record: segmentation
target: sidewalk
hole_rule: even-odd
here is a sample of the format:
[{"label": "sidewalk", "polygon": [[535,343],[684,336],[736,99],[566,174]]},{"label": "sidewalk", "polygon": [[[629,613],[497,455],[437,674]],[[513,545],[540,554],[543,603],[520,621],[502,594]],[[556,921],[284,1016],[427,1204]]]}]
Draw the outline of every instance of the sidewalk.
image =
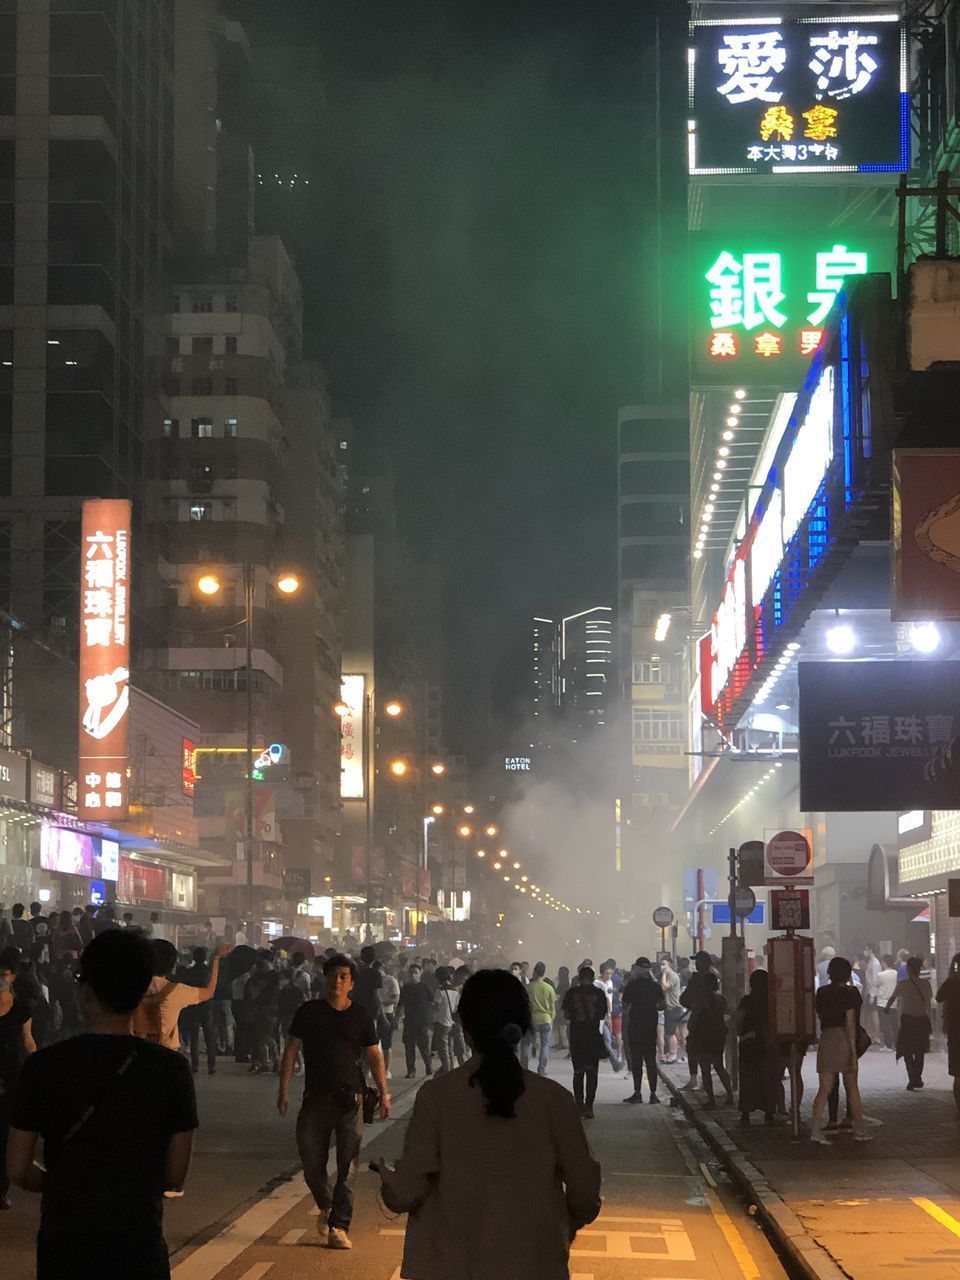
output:
[{"label": "sidewalk", "polygon": [[[736,1107],[704,1112],[702,1092],[677,1093],[688,1077],[684,1066],[667,1067],[663,1073],[672,1093],[752,1201],[803,1272],[820,1280],[873,1280],[894,1274],[901,1280],[948,1280],[960,1277],[960,1129],[944,1052],[928,1055],[922,1092],[907,1092],[905,1067],[892,1054],[873,1049],[861,1060],[860,1081],[866,1114],[881,1123],[868,1129],[874,1140],[868,1144],[855,1143],[850,1135],[834,1135],[831,1148],[816,1147],[807,1136],[793,1142],[787,1121],[767,1130],[756,1112],[750,1130],[740,1130]],[[816,1087],[815,1056],[811,1051],[803,1063],[804,1095],[801,1132],[808,1135],[810,1110]]]}]

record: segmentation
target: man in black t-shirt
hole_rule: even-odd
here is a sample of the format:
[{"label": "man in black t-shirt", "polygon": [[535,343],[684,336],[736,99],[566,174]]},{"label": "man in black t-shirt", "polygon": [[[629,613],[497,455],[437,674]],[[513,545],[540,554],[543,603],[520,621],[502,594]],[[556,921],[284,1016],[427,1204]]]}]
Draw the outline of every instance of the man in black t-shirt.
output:
[{"label": "man in black t-shirt", "polygon": [[[153,956],[148,942],[135,934],[111,930],[97,938],[83,951],[78,999],[89,1032],[32,1054],[23,1065],[11,1102],[8,1166],[13,1182],[42,1196],[37,1252],[37,1280],[101,1280],[105,1274],[120,1274],[111,1259],[121,1259],[123,1274],[142,1280],[169,1280],[170,1268],[161,1226],[164,1191],[180,1190],[187,1174],[197,1120],[195,1094],[189,1065],[182,1055],[132,1036],[132,1016],[153,977]],[[43,1139],[43,1168],[34,1161],[38,1140]]]},{"label": "man in black t-shirt", "polygon": [[[363,1063],[369,1068],[379,1093],[381,1119],[389,1118],[391,1105],[377,1033],[369,1012],[350,998],[356,975],[355,965],[347,956],[335,954],[324,963],[323,970],[327,991],[324,999],[307,1001],[297,1009],[290,1025],[279,1077],[278,1112],[285,1117],[289,1109],[288,1088],[298,1054],[303,1053],[305,1080],[303,1103],[297,1121],[297,1141],[306,1181],[320,1212],[318,1227],[322,1239],[333,1249],[350,1249],[349,1231],[353,1208],[352,1177],[359,1154],[363,1123],[362,1096],[365,1085]],[[331,1193],[327,1171],[330,1142],[336,1138],[337,1178]]]},{"label": "man in black t-shirt", "polygon": [[642,955],[634,963],[634,976],[622,990],[621,998],[623,1005],[629,1008],[628,1037],[630,1048],[630,1058],[634,1080],[634,1093],[625,1100],[630,1103],[642,1103],[641,1083],[644,1065],[646,1069],[651,1103],[657,1103],[658,1070],[656,1060],[657,1031],[659,1015],[665,1008],[665,994],[659,983],[652,977],[650,960]]},{"label": "man in black t-shirt", "polygon": [[360,953],[360,964],[357,970],[355,982],[350,998],[352,1003],[359,1005],[367,1011],[376,1027],[382,1012],[380,993],[383,985],[382,973],[373,966],[377,955],[373,946],[364,946]]}]

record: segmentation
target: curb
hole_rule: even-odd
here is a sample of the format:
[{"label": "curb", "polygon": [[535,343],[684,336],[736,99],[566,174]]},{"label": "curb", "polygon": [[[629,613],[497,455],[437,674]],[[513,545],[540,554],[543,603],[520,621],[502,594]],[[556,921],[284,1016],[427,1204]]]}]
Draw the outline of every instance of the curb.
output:
[{"label": "curb", "polygon": [[809,1235],[797,1216],[771,1187],[762,1172],[754,1166],[721,1126],[707,1116],[683,1094],[666,1073],[661,1072],[660,1077],[666,1085],[674,1101],[694,1125],[739,1188],[756,1204],[758,1214],[778,1247],[806,1280],[849,1280],[849,1273],[840,1268],[828,1252]]}]

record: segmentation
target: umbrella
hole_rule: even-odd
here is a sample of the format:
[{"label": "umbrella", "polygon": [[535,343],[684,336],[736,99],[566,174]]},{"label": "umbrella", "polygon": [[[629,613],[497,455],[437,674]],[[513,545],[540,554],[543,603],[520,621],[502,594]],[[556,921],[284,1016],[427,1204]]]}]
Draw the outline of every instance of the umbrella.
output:
[{"label": "umbrella", "polygon": [[284,951],[289,955],[301,951],[307,959],[315,957],[314,944],[307,940],[290,936],[286,936],[282,938],[273,940],[271,944],[272,949],[276,951]]},{"label": "umbrella", "polygon": [[233,948],[223,959],[222,966],[229,980],[233,981],[250,971],[256,960],[256,953],[254,948],[246,945],[240,945]]}]

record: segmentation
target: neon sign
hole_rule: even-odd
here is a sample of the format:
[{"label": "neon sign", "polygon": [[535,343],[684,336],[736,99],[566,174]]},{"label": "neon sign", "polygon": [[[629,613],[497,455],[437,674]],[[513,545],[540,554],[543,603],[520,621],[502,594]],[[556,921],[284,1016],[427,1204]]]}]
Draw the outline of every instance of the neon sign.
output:
[{"label": "neon sign", "polygon": [[688,56],[689,103],[688,164],[690,174],[777,174],[906,171],[910,158],[906,35],[896,12],[840,18],[742,18],[697,20],[691,23]]},{"label": "neon sign", "polygon": [[695,232],[691,236],[691,364],[694,385],[705,386],[752,381],[760,385],[800,385],[823,340],[825,325],[841,291],[850,279],[893,266],[894,242],[891,236],[855,234],[828,239],[796,238],[777,230],[748,238]]}]

